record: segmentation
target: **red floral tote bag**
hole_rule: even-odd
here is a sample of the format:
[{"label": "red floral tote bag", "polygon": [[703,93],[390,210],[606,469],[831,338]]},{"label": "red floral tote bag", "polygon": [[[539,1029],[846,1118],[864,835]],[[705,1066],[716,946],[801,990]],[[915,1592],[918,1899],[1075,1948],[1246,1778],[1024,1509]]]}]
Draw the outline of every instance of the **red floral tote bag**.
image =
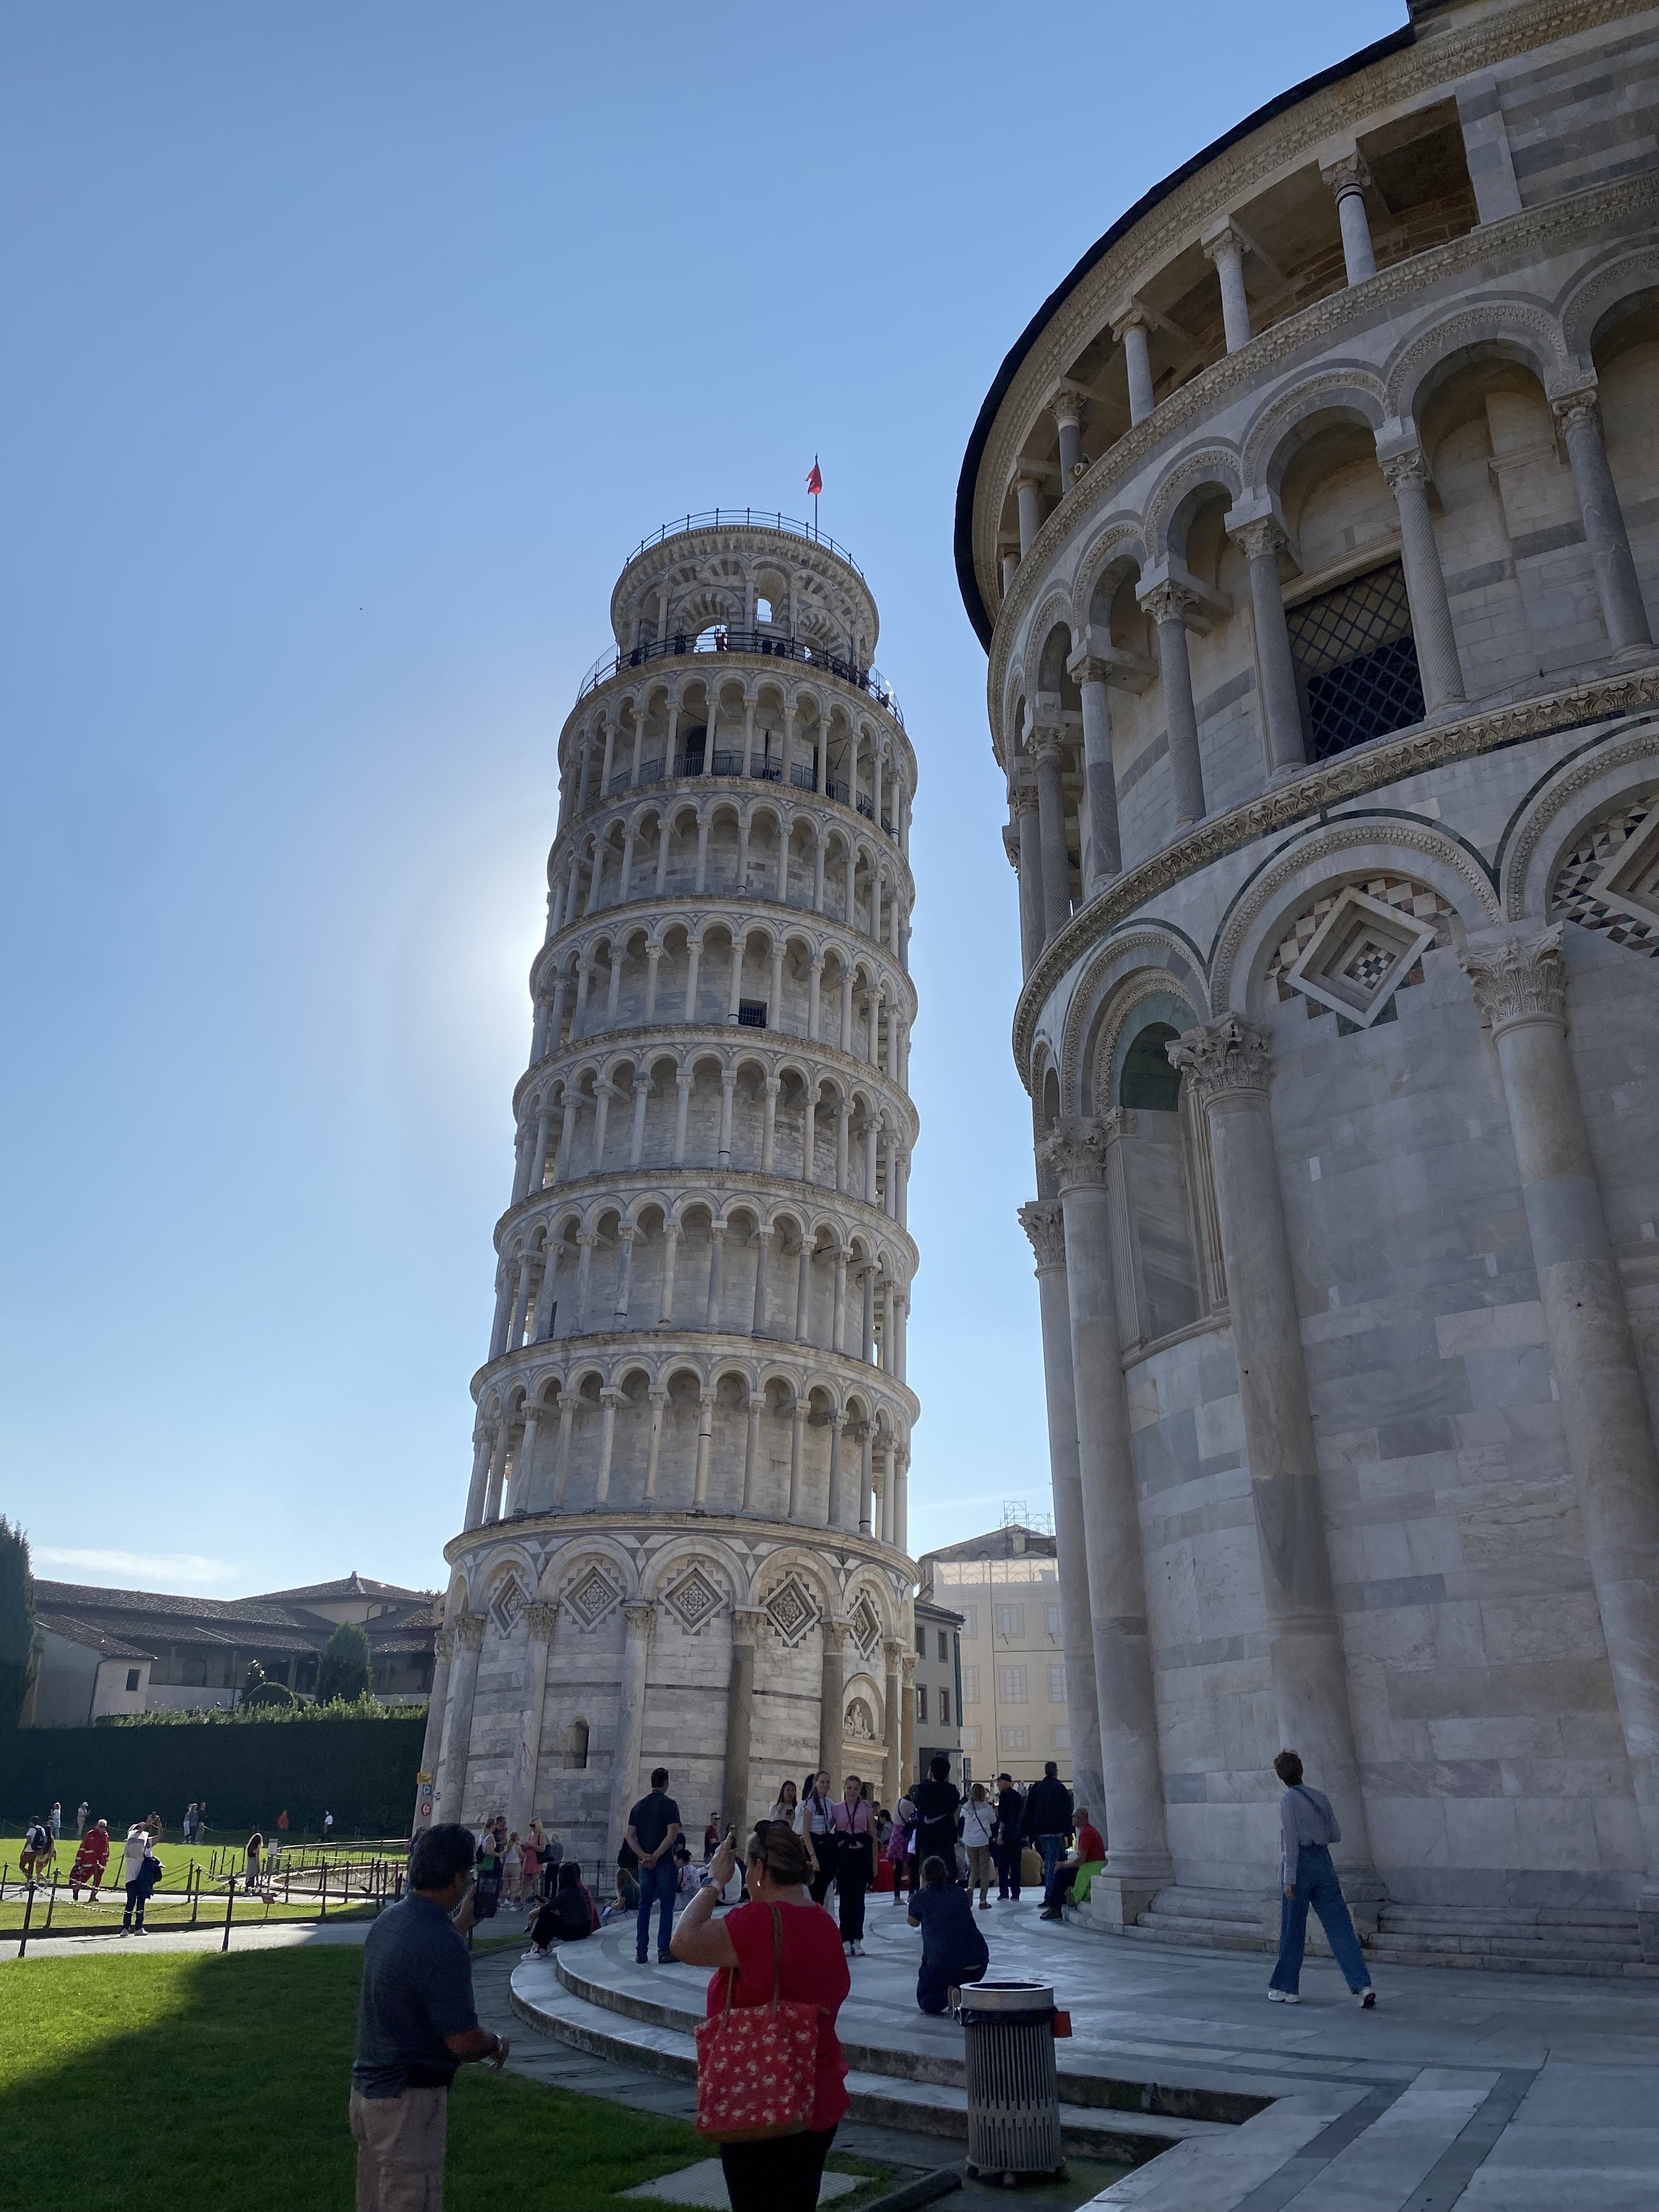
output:
[{"label": "red floral tote bag", "polygon": [[771,2002],[765,2006],[734,2008],[732,2000],[737,1972],[729,1973],[725,2008],[697,2027],[697,2132],[714,2142],[740,2142],[801,2133],[810,2126],[814,2105],[820,2008],[813,2003],[781,2001],[781,1909],[774,1905],[775,1984]]}]

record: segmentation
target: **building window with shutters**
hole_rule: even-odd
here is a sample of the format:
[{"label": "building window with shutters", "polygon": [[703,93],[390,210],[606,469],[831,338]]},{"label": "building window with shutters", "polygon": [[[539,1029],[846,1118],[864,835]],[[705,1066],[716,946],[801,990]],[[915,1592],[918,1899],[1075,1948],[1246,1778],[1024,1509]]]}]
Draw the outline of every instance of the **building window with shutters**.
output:
[{"label": "building window with shutters", "polygon": [[1050,1663],[1048,1668],[1048,1699],[1051,1705],[1064,1705],[1066,1699],[1064,1664]]},{"label": "building window with shutters", "polygon": [[918,1685],[915,1691],[916,1701],[916,1717],[919,1723],[926,1723],[928,1718],[927,1692],[926,1686]]},{"label": "building window with shutters", "polygon": [[1030,1731],[1028,1726],[1007,1726],[1000,1730],[1001,1748],[1006,1753],[1028,1752],[1030,1747]]},{"label": "building window with shutters", "polygon": [[1045,1624],[1045,1632],[1051,1638],[1059,1638],[1062,1632],[1061,1608],[1058,1603],[1048,1603],[1044,1607]]},{"label": "building window with shutters", "polygon": [[999,1693],[1000,1701],[1006,1705],[1022,1705],[1027,1701],[1026,1669],[1023,1665],[1004,1666],[1000,1670]]},{"label": "building window with shutters", "polygon": [[998,1634],[1009,1640],[1018,1640],[1024,1636],[1024,1617],[1023,1607],[1018,1605],[1000,1605],[996,1609],[996,1629]]},{"label": "building window with shutters", "polygon": [[976,1705],[980,1699],[977,1665],[968,1665],[962,1669],[962,1694],[964,1706]]}]

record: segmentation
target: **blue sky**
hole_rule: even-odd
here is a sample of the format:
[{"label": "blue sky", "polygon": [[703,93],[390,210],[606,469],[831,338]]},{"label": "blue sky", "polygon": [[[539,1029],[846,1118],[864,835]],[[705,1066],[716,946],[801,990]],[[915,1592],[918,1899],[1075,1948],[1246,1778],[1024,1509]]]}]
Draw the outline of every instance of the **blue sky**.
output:
[{"label": "blue sky", "polygon": [[541,935],[558,730],[605,630],[610,586],[633,544],[669,515],[718,503],[805,507],[804,473],[822,456],[823,526],[855,552],[882,606],[881,647],[917,751],[915,1088],[923,1119],[910,1214],[921,1251],[909,1366],[923,1406],[912,1475],[913,1549],[994,1524],[1006,1499],[1048,1503],[1035,1287],[1014,1209],[1032,1190],[1027,1107],[1007,1052],[1018,938],[978,648],[951,566],[951,501],[968,430],[1001,356],[1047,291],[1124,205],[1255,106],[1402,21],[1403,0],[1015,13],[977,3],[719,11],[514,5],[123,4],[0,7],[0,264],[8,308],[0,388],[4,737],[3,1505],[29,1527],[43,1574],[233,1594],[347,1571],[431,1585],[465,1493],[472,1372],[488,1344],[494,1222],[510,1187],[510,1091],[528,1046],[527,962]]}]

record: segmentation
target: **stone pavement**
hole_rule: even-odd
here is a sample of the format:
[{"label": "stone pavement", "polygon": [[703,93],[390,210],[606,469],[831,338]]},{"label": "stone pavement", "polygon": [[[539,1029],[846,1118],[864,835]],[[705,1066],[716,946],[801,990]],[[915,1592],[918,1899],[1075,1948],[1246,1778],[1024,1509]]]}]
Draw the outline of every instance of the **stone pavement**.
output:
[{"label": "stone pavement", "polygon": [[[1098,2148],[1114,2130],[1123,2151],[1146,2160],[1097,2200],[1158,2212],[1651,2212],[1659,2197],[1659,2008],[1648,1984],[1404,1966],[1384,1973],[1376,2011],[1359,2012],[1328,1961],[1310,1963],[1299,2008],[1267,2005],[1264,1960],[1128,1945],[1038,1919],[1024,1903],[988,1914],[994,1977],[1049,1978],[1075,2032],[1058,2046],[1069,2148]],[[511,1975],[515,2010],[590,2054],[684,2076],[706,1978],[686,1968],[635,1966],[629,1930],[611,1930],[546,1962],[523,1962]],[[854,1994],[841,2018],[854,2082],[919,2130],[962,2139],[961,2030],[915,2012],[913,1992],[917,1938],[886,1904],[872,1903],[869,1957],[854,1964]]]}]

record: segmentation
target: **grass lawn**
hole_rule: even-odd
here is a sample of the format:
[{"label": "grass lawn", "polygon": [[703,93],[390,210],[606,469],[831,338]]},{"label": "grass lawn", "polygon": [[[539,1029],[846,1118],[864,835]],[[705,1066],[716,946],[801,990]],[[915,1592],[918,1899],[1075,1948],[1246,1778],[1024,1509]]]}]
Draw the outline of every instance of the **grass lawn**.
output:
[{"label": "grass lawn", "polygon": [[[202,1881],[198,1925],[223,1925],[226,1894],[223,1886],[212,1886],[210,1850],[164,1841],[157,1848],[166,1872],[147,1909],[147,1921],[158,1930],[189,1925],[191,1908],[185,1896],[192,1865],[202,1867]],[[76,1852],[66,1840],[59,1844],[58,1860],[58,1884],[49,1942],[62,1933],[108,1933],[118,1929],[125,1900],[119,1875],[123,1838],[114,1838],[98,1905],[92,1906],[84,1890],[80,1903],[72,1902],[66,1884]],[[310,1920],[317,1917],[318,1899],[314,1888],[295,1886],[291,1905],[283,1905],[281,1873],[275,1884],[276,1901],[268,1907],[263,1896],[247,1897],[239,1887],[234,1899],[234,1923],[240,1926],[289,1918]],[[0,1899],[0,1937],[21,1931],[26,1906],[18,1887],[17,1864],[21,1839],[0,1838],[0,1868],[9,1869],[6,1896]],[[50,1876],[38,1883],[30,1933],[45,1929]],[[363,1918],[372,1909],[362,1904],[339,1910],[341,1917]],[[315,1874],[307,1873],[306,1883],[314,1882]],[[336,1906],[330,1905],[329,1918],[336,1917]]]},{"label": "grass lawn", "polygon": [[[71,2203],[112,2212],[182,2203],[218,2212],[240,2204],[349,2212],[354,2160],[345,2107],[362,1954],[355,1949],[27,1960],[0,1972],[0,2164],[7,2203]],[[690,2126],[474,2068],[464,2070],[451,2100],[447,2203],[452,2212],[579,2212],[609,2204],[616,2191],[704,2155]]]}]

